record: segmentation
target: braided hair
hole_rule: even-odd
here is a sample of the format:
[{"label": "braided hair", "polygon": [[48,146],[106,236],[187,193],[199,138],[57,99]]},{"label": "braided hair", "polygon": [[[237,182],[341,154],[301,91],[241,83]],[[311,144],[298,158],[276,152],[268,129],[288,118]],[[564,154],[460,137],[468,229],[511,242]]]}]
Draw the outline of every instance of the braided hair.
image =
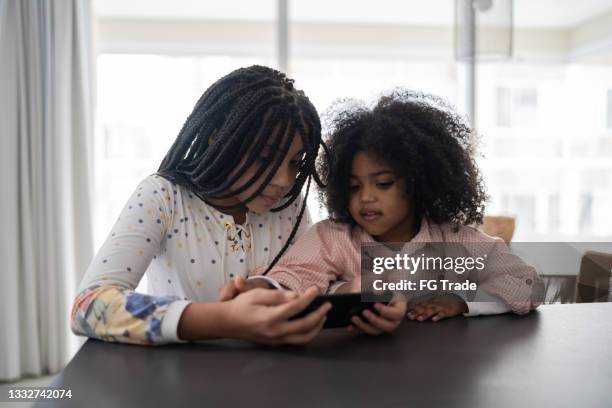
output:
[{"label": "braided hair", "polygon": [[[298,197],[306,181],[307,187],[299,213],[289,237],[266,271],[270,270],[285,251],[295,236],[305,211],[311,178],[321,187],[322,183],[315,170],[315,162],[321,142],[321,127],[319,117],[314,107],[303,92],[294,88],[293,81],[277,70],[262,66],[253,66],[235,70],[212,84],[199,99],[158,169],[157,174],[176,184],[186,187],[203,201],[233,197],[247,190],[270,168],[270,170],[256,190],[236,206],[219,208],[232,209],[242,207],[262,193],[281,165],[297,132],[300,136],[304,146],[305,155],[298,168],[295,182],[282,204],[270,211],[277,212],[289,207]],[[256,163],[271,138],[270,148],[275,154],[267,156],[250,179],[240,186],[233,186],[247,169]]]}]

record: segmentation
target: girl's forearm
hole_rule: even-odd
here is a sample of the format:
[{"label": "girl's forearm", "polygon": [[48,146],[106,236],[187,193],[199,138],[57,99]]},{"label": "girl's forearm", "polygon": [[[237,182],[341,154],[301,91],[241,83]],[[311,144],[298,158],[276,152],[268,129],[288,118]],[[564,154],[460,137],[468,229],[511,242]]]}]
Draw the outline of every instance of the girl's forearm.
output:
[{"label": "girl's forearm", "polygon": [[227,321],[226,315],[227,303],[220,302],[214,303],[192,303],[187,306],[183,312],[179,321],[177,332],[180,340],[193,341],[227,337],[227,331],[225,325]]}]

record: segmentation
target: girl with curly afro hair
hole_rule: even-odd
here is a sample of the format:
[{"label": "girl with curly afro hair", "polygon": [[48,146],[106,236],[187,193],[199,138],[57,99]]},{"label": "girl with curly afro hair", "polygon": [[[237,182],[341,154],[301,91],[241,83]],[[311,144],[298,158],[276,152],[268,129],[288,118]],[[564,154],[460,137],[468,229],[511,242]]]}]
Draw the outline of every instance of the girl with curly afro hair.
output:
[{"label": "girl with curly afro hair", "polygon": [[329,213],[329,218],[313,226],[266,275],[284,286],[300,292],[313,285],[325,293],[361,292],[361,244],[371,242],[424,244],[433,243],[460,246],[464,254],[484,256],[486,269],[464,273],[447,268],[437,280],[476,281],[479,289],[470,293],[448,290],[432,293],[428,300],[417,303],[393,302],[388,305],[376,303],[377,314],[367,310],[351,319],[350,330],[374,335],[395,330],[404,317],[417,321],[438,320],[462,314],[470,316],[501,313],[511,310],[519,314],[526,313],[541,304],[543,284],[534,269],[515,256],[501,240],[485,235],[471,225],[482,223],[486,196],[483,182],[473,157],[474,132],[450,107],[437,97],[404,90],[398,90],[381,97],[372,108],[352,101],[345,101],[331,112],[326,153],[318,162],[319,172],[326,187],[321,190],[320,196]]},{"label": "girl with curly afro hair", "polygon": [[383,96],[372,109],[354,104],[346,103],[348,109],[338,112],[331,122],[331,137],[329,141],[329,157],[319,161],[319,167],[327,183],[327,189],[323,190],[321,196],[333,221],[355,225],[362,219],[357,211],[354,215],[351,210],[351,199],[358,188],[357,183],[351,181],[354,159],[362,161],[366,157],[389,168],[397,179],[402,181],[401,187],[406,196],[410,198],[410,210],[413,220],[419,220],[425,217],[437,224],[467,225],[481,222],[484,210],[485,192],[483,183],[473,158],[471,145],[475,136],[471,129],[439,98],[409,91],[396,91],[392,94]]}]

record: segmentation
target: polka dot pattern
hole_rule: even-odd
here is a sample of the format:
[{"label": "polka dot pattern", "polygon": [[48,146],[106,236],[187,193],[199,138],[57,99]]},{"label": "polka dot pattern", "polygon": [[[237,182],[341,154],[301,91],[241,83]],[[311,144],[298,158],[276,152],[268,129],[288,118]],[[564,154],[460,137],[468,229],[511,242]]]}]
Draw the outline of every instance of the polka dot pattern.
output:
[{"label": "polka dot pattern", "polygon": [[[106,244],[102,247],[82,284],[86,285],[102,280],[111,284],[124,285],[128,282],[138,282],[146,271],[151,295],[172,295],[179,299],[208,302],[216,300],[220,286],[237,276],[246,276],[257,267],[267,264],[280,250],[292,227],[291,220],[295,218],[297,207],[291,206],[277,213],[257,214],[248,211],[246,223],[237,226],[232,216],[214,209],[182,186],[175,186],[162,177],[151,176],[144,180],[126,204],[110,234]],[[298,236],[307,228],[305,222]]]}]

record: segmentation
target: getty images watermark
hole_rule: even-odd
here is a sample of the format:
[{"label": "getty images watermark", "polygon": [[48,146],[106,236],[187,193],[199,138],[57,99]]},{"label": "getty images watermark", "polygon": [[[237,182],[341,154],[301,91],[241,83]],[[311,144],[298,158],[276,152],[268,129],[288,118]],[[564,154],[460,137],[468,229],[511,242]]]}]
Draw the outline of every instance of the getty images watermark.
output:
[{"label": "getty images watermark", "polygon": [[391,291],[409,301],[431,298],[448,293],[457,294],[467,301],[477,302],[481,299],[491,300],[490,296],[480,296],[483,292],[502,294],[507,302],[520,301],[528,297],[533,301],[552,303],[594,302],[611,300],[612,252],[612,242],[553,243],[539,242],[506,244],[499,241],[496,242],[453,243],[363,243],[361,249],[361,284],[363,301],[374,301]]},{"label": "getty images watermark", "polygon": [[[380,256],[372,258],[372,273],[378,275],[392,271],[402,271],[412,276],[424,271],[450,271],[460,275],[474,270],[484,271],[487,254],[476,257],[464,256],[458,257],[426,256],[424,252],[416,255],[401,254],[397,253],[393,256]],[[455,281],[448,279],[439,279],[439,274],[437,279],[421,279],[417,280],[405,279],[388,282],[383,279],[375,279],[372,284],[372,290],[377,291],[396,291],[437,290],[439,286],[443,291],[464,290],[477,290],[477,284],[467,279],[462,282]]]}]

